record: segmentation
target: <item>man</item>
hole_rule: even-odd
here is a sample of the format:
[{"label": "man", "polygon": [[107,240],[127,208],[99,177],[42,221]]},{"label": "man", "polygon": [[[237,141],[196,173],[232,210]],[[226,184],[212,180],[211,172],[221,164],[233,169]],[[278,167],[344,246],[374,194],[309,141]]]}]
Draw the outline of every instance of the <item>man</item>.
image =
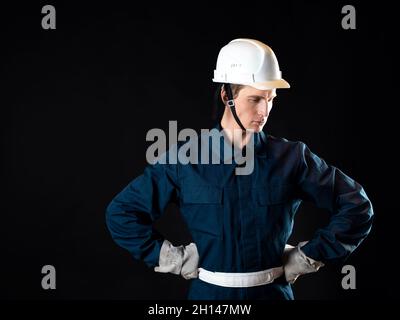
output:
[{"label": "man", "polygon": [[[311,152],[305,144],[267,135],[262,130],[270,113],[277,89],[291,87],[281,76],[277,59],[270,47],[258,41],[249,39],[235,39],[222,48],[219,54],[213,81],[222,83],[221,98],[225,105],[224,114],[217,129],[222,131],[224,140],[219,150],[212,146],[210,151],[220,151],[231,141],[235,150],[244,150],[244,146],[253,143],[252,173],[239,175],[235,169],[241,166],[237,161],[221,164],[180,164],[156,163],[147,167],[142,175],[135,179],[120,193],[116,196],[107,208],[107,224],[115,241],[158,272],[171,272],[192,280],[188,299],[293,299],[291,284],[301,275],[314,272],[326,263],[343,262],[369,233],[372,223],[373,210],[370,202],[362,187],[352,179]],[[316,231],[313,238],[294,247],[287,245],[287,241],[292,231],[294,216],[302,200],[312,202],[318,207],[328,209],[331,214],[330,224]],[[188,245],[175,246],[155,233],[151,225],[164,211],[167,204],[173,201],[178,204],[182,215],[188,226],[194,242]],[[171,155],[171,151],[165,154],[166,159]],[[238,129],[241,135],[235,134]]]}]

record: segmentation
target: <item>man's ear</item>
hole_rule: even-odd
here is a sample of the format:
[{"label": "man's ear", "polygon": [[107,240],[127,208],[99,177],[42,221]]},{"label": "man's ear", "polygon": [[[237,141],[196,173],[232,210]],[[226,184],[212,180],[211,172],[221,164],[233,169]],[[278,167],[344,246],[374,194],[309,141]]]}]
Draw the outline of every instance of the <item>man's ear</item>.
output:
[{"label": "man's ear", "polygon": [[222,101],[225,106],[226,106],[228,99],[227,94],[224,88],[224,86],[222,86],[221,89],[220,96]]}]

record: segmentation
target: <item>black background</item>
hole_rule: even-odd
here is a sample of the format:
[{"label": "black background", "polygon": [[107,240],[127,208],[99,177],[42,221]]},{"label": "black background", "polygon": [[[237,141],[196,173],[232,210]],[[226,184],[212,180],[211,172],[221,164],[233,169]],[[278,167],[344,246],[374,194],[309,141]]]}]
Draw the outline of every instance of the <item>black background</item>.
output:
[{"label": "black background", "polygon": [[[169,3],[128,4],[113,2],[108,4],[52,3],[2,5],[1,50],[2,101],[1,106],[1,170],[0,299],[185,299],[188,283],[175,275],[156,273],[115,245],[105,227],[105,208],[114,196],[145,168],[146,132],[152,128],[168,129],[168,120],[178,120],[178,128],[208,128],[212,123],[213,97],[216,85],[211,81],[219,48],[235,38],[244,37],[257,39],[270,45],[277,55],[284,78],[293,86],[288,90],[279,90],[273,111],[264,130],[270,134],[304,142],[317,154],[362,184],[374,205],[375,221],[371,234],[347,262],[357,269],[357,290],[343,290],[341,268],[328,266],[316,274],[305,276],[296,282],[294,289],[296,299],[387,300],[395,297],[398,270],[395,261],[397,246],[397,134],[396,107],[392,45],[395,40],[396,11],[386,3],[278,1],[246,2],[237,3],[229,2],[219,6],[205,2],[193,2],[180,5]],[[297,216],[291,243],[309,239],[317,227],[328,222],[328,214],[304,203]],[[176,207],[170,207],[156,226],[165,236],[176,244],[188,242],[190,237]],[[41,289],[41,267],[47,264],[54,265],[57,272],[57,290]],[[353,3],[357,14],[357,30],[343,30],[341,7]],[[44,4],[53,4],[56,9],[56,30],[43,30],[41,9]]]}]

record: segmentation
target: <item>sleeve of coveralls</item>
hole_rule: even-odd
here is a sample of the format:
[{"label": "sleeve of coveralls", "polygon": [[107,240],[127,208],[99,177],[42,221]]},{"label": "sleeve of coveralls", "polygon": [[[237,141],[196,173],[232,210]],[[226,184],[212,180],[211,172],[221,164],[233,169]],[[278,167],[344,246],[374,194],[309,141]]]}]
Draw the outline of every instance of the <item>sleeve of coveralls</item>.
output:
[{"label": "sleeve of coveralls", "polygon": [[168,203],[174,201],[176,196],[177,166],[161,164],[156,164],[147,166],[143,174],[135,179],[118,194],[111,202],[108,206],[106,212],[106,223],[114,241],[120,246],[126,249],[132,254],[135,259],[142,260],[150,267],[158,266],[160,250],[164,240],[161,236],[153,227],[153,222],[162,215]]},{"label": "sleeve of coveralls", "polygon": [[361,185],[346,175],[337,168],[326,164],[326,162],[310,151],[310,150],[304,143],[300,143],[300,160],[298,176],[298,184],[300,188],[300,199],[313,202],[317,207],[327,209],[331,212],[331,217],[328,225],[316,231],[313,238],[305,245],[301,249],[305,255],[315,260],[329,263],[342,262],[349,256],[366,237],[370,231],[372,225],[373,215],[373,209],[370,201]]}]

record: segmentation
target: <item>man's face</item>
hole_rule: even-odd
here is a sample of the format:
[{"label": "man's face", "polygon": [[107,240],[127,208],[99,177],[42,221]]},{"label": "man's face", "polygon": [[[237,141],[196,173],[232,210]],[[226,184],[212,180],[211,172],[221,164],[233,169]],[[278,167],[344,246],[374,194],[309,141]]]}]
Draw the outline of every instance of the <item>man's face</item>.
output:
[{"label": "man's face", "polygon": [[273,100],[276,96],[276,89],[266,90],[259,90],[250,86],[245,86],[239,91],[238,95],[234,99],[236,108],[236,112],[240,120],[245,128],[254,130],[254,132],[260,132],[263,128],[267,121],[270,112],[272,108]]}]

